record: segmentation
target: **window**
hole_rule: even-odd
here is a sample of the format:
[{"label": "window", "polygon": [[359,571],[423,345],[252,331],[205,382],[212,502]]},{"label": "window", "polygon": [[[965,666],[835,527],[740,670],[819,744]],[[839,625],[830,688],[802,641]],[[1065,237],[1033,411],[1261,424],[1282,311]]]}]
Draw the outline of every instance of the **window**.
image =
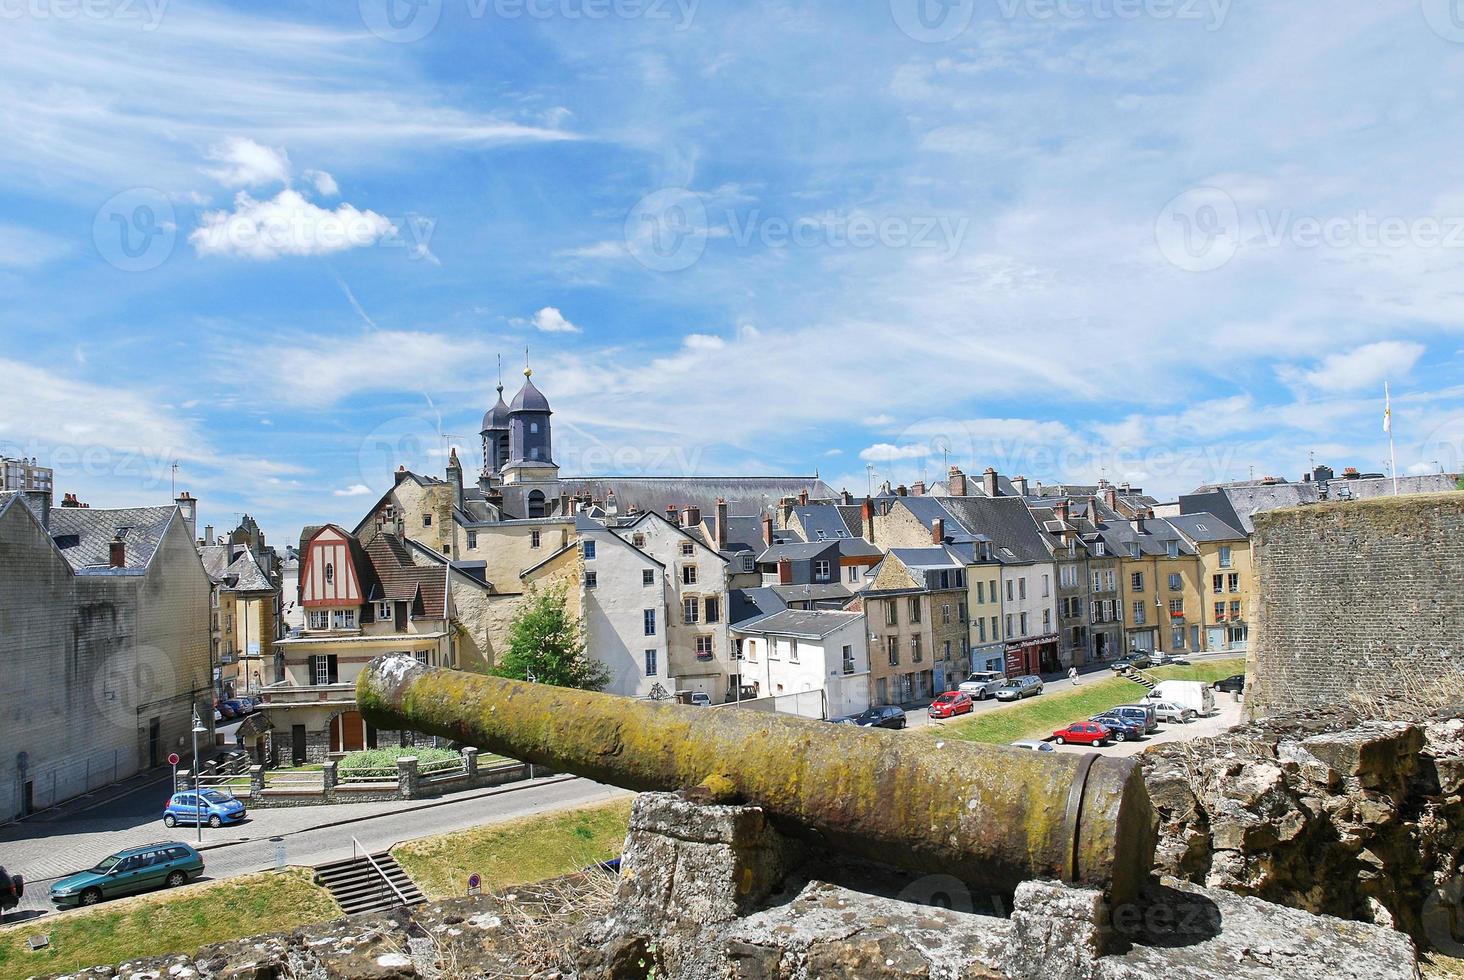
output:
[{"label": "window", "polygon": [[470,550],[476,549],[478,537],[476,532],[471,532],[467,532],[467,548]]},{"label": "window", "polygon": [[1240,584],[1240,575],[1237,573],[1233,573],[1228,576],[1228,591],[1232,593],[1238,593],[1241,591]]},{"label": "window", "polygon": [[1135,601],[1132,605],[1134,625],[1145,625],[1147,621],[1147,608],[1145,603],[1141,601]]},{"label": "window", "polygon": [[1224,568],[1228,568],[1232,567],[1232,548],[1229,546],[1222,546],[1219,550],[1220,567]]},{"label": "window", "polygon": [[1042,575],[1042,597],[1045,598],[1050,596],[1050,575],[1045,573]]},{"label": "window", "polygon": [[531,543],[531,548],[538,549],[541,547],[541,532],[538,530],[533,530],[530,535]]},{"label": "window", "polygon": [[707,597],[704,601],[704,616],[705,622],[709,624],[718,623],[720,619],[719,601],[717,597]]},{"label": "window", "polygon": [[821,582],[828,582],[832,573],[829,560],[819,560],[814,562],[814,570],[815,580]]},{"label": "window", "polygon": [[939,577],[940,588],[944,590],[951,588],[950,576],[950,572],[947,570],[941,570]]},{"label": "window", "polygon": [[1008,601],[1014,601],[1014,582],[1009,578],[1006,582],[1006,597]]},{"label": "window", "polygon": [[1185,646],[1185,630],[1183,626],[1177,626],[1172,628],[1171,633],[1172,649],[1177,650],[1182,650]]},{"label": "window", "polygon": [[918,633],[911,636],[911,641],[912,663],[919,663],[923,662],[922,640],[922,635]]},{"label": "window", "polygon": [[422,523],[424,527],[430,527],[432,524],[432,514],[422,514]]},{"label": "window", "polygon": [[324,578],[327,583],[332,583],[334,580],[334,567],[333,563],[327,562],[324,568]]},{"label": "window", "polygon": [[985,595],[985,582],[976,582],[977,592],[977,604],[985,604],[986,600]]},{"label": "window", "polygon": [[685,624],[695,624],[700,621],[699,610],[700,605],[699,600],[695,597],[688,597],[683,600],[683,620]]},{"label": "window", "polygon": [[635,547],[643,549],[646,544],[645,534],[637,533],[632,536],[632,542]]},{"label": "window", "polygon": [[921,621],[920,599],[911,597],[908,601],[909,620],[911,624],[919,624]]},{"label": "window", "polygon": [[1143,572],[1135,572],[1131,574],[1131,583],[1130,587],[1132,592],[1141,593],[1145,591],[1144,576]]},{"label": "window", "polygon": [[1168,555],[1171,559],[1180,557],[1180,543],[1176,540],[1167,541],[1167,551]]},{"label": "window", "polygon": [[698,578],[698,570],[696,565],[683,565],[681,571],[681,580],[683,585],[689,586],[697,584]]},{"label": "window", "polygon": [[394,617],[393,603],[386,601],[376,603],[376,621],[385,623],[393,621]]},{"label": "window", "polygon": [[1240,619],[1242,614],[1242,605],[1240,601],[1232,601],[1230,605],[1230,615],[1232,619]]},{"label": "window", "polygon": [[993,615],[990,619],[991,627],[991,639],[995,641],[1000,639],[999,630],[999,620],[997,616]]},{"label": "window", "polygon": [[850,676],[856,672],[856,665],[852,645],[844,645],[842,648],[842,657],[843,673]]},{"label": "window", "polygon": [[1043,627],[1045,633],[1051,630],[1051,610],[1047,608],[1043,608]]},{"label": "window", "polygon": [[1012,613],[1007,613],[1005,617],[1005,624],[1006,636],[1011,637],[1013,634],[1013,622],[1014,618]]},{"label": "window", "polygon": [[[695,644],[696,655],[699,660],[709,660],[713,659],[713,638],[709,635],[700,635],[696,637]],[[796,641],[794,647],[794,658],[796,661]]]},{"label": "window", "polygon": [[942,624],[947,626],[951,624],[952,620],[952,614],[951,605],[948,603],[944,603],[941,608]]},{"label": "window", "polygon": [[1018,580],[1018,594],[1020,599],[1025,600],[1027,597],[1027,580],[1025,576]]},{"label": "window", "polygon": [[657,676],[658,670],[658,651],[654,649],[648,649],[644,651],[645,676],[649,677],[653,677]]},{"label": "window", "polygon": [[682,543],[681,548],[681,553],[683,557],[693,557],[695,553],[695,547],[693,542],[687,541]]},{"label": "window", "polygon": [[1106,552],[1105,543],[1101,540],[1093,543],[1092,546],[1094,556],[1099,557],[1105,556]]},{"label": "window", "polygon": [[1225,619],[1226,609],[1226,603],[1223,601],[1218,601],[1214,603],[1214,616],[1217,621]]},{"label": "window", "polygon": [[592,541],[585,541],[582,546],[583,556],[586,561],[596,559],[596,542]]},{"label": "window", "polygon": [[337,629],[355,629],[357,624],[357,610],[353,608],[346,609],[337,609],[332,611],[332,628]]},{"label": "window", "polygon": [[964,588],[966,583],[965,580],[965,573],[964,569],[957,569],[954,573],[954,580],[956,588]]},{"label": "window", "polygon": [[887,648],[888,662],[890,666],[898,666],[900,662],[899,653],[899,642],[898,637],[894,636],[887,637]]},{"label": "window", "polygon": [[657,636],[656,609],[647,609],[643,611],[643,627],[644,635],[649,636]]},{"label": "window", "polygon": [[886,605],[886,615],[885,620],[887,626],[894,626],[898,624],[897,605],[897,600],[890,600]]},{"label": "window", "polygon": [[1068,564],[1060,567],[1060,586],[1064,588],[1071,588],[1077,586],[1078,574],[1078,569],[1076,565]]},{"label": "window", "polygon": [[1212,589],[1214,594],[1221,594],[1224,590],[1224,575],[1217,574],[1212,576]]},{"label": "window", "polygon": [[1020,632],[1023,637],[1029,635],[1029,613],[1023,611],[1020,615]]},{"label": "window", "polygon": [[1117,591],[1117,572],[1113,569],[1108,569],[1105,573],[1105,591]]},{"label": "window", "polygon": [[1092,591],[1102,591],[1102,572],[1094,570],[1091,574],[1091,587]]},{"label": "window", "polygon": [[743,572],[750,573],[755,571],[755,556],[751,554],[744,554],[741,559]]},{"label": "window", "polygon": [[799,663],[799,645],[797,639],[790,641],[789,660],[792,663]]},{"label": "window", "polygon": [[1131,542],[1129,545],[1129,554],[1131,559],[1137,559],[1141,557],[1141,545],[1137,542]]},{"label": "window", "polygon": [[586,570],[584,580],[586,590],[592,590],[597,588],[598,581],[597,576],[597,572]]},{"label": "window", "polygon": [[647,568],[642,570],[642,581],[644,587],[654,587],[656,583],[655,573],[654,569]]},{"label": "window", "polygon": [[1174,592],[1183,591],[1183,576],[1179,573],[1170,573],[1168,576],[1168,583],[1169,591]]},{"label": "window", "polygon": [[852,584],[857,584],[858,578],[858,570],[857,566],[850,566],[847,570],[847,581]]},{"label": "window", "polygon": [[538,434],[539,430],[539,426],[538,422],[529,422],[529,430],[530,434]]},{"label": "window", "polygon": [[977,619],[978,635],[978,642],[983,643],[987,642],[987,637],[986,622],[984,618]]},{"label": "window", "polygon": [[319,655],[310,657],[313,683],[317,685],[322,685],[338,683],[338,661],[336,655]]},{"label": "window", "polygon": [[429,666],[429,651],[415,651],[413,655],[417,663],[423,666]]},{"label": "window", "polygon": [[990,601],[994,603],[998,601],[999,594],[996,580],[991,580],[990,582],[989,589]]},{"label": "window", "polygon": [[1181,597],[1180,599],[1173,599],[1169,601],[1169,610],[1172,617],[1179,618],[1184,615],[1184,601]]},{"label": "window", "polygon": [[330,614],[329,610],[310,610],[308,613],[308,625],[311,630],[326,630],[330,628]]},{"label": "window", "polygon": [[960,601],[958,604],[958,611],[959,621],[964,624],[968,622],[968,608],[965,601]]}]

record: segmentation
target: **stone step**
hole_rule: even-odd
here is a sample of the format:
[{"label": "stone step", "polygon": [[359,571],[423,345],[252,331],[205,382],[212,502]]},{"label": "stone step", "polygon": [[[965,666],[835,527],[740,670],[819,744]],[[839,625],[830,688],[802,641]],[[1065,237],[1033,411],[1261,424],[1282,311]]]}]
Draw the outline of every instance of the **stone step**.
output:
[{"label": "stone step", "polygon": [[405,904],[414,905],[424,901],[425,897],[406,872],[389,853],[370,855],[376,866],[365,857],[326,863],[315,868],[315,881],[329,890],[342,909],[349,914],[387,909]]}]

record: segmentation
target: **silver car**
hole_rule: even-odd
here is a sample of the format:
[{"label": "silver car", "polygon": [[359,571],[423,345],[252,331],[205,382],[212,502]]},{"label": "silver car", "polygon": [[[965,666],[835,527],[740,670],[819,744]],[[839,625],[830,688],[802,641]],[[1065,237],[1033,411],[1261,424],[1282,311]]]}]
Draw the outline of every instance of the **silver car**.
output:
[{"label": "silver car", "polygon": [[1178,705],[1172,702],[1156,701],[1158,702],[1147,702],[1152,706],[1159,721],[1167,723],[1189,724],[1197,715],[1194,709]]},{"label": "silver car", "polygon": [[1006,684],[1007,680],[1005,673],[988,671],[974,673],[957,687],[959,691],[969,694],[976,700],[984,700],[995,695],[999,689]]},{"label": "silver car", "polygon": [[1035,675],[1026,675],[1011,679],[996,692],[997,699],[1004,701],[1013,701],[1042,694],[1044,687],[1041,678]]}]

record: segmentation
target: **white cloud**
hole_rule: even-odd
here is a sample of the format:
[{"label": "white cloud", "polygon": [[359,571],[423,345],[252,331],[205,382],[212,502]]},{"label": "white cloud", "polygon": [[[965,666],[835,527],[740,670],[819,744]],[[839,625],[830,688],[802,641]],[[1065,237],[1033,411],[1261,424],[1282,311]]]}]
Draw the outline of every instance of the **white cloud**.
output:
[{"label": "white cloud", "polygon": [[322,170],[306,170],[303,176],[312,183],[318,194],[324,197],[338,197],[340,192],[338,184],[331,174]]},{"label": "white cloud", "polygon": [[[296,342],[283,338],[273,340],[269,348],[271,356],[259,360],[251,369],[259,379],[296,378],[309,379],[303,383],[279,386],[275,393],[288,403],[312,406],[332,405],[346,398],[367,392],[404,392],[404,379],[416,379],[436,397],[440,392],[475,391],[480,401],[497,348],[482,340],[423,332],[380,330],[364,330],[354,335],[335,335]],[[421,409],[413,409],[402,416],[420,422]]]},{"label": "white cloud", "polygon": [[222,166],[204,169],[206,173],[227,187],[253,187],[288,182],[292,171],[286,150],[267,147],[245,137],[232,137],[209,148],[207,158]]},{"label": "white cloud", "polygon": [[891,416],[887,414],[879,414],[864,418],[862,423],[866,426],[875,428],[888,426],[894,423],[895,419]]},{"label": "white cloud", "polygon": [[538,330],[545,333],[582,333],[581,328],[566,319],[558,308],[546,307],[537,312],[531,320],[532,325]]},{"label": "white cloud", "polygon": [[699,334],[689,334],[684,341],[684,345],[688,350],[697,351],[715,351],[725,349],[726,343],[724,339],[715,335]]},{"label": "white cloud", "polygon": [[201,225],[190,234],[189,240],[200,255],[240,256],[255,259],[273,259],[284,255],[303,256],[323,255],[374,245],[383,238],[396,233],[396,227],[390,220],[372,211],[361,211],[349,204],[343,204],[333,211],[323,209],[307,200],[296,191],[287,189],[268,201],[258,201],[241,191],[236,198],[234,211],[214,211],[203,214]]},{"label": "white cloud", "polygon": [[933,453],[930,446],[916,444],[901,446],[885,443],[879,443],[860,451],[859,457],[867,462],[891,462],[901,460],[928,458]]},{"label": "white cloud", "polygon": [[1381,388],[1385,381],[1397,381],[1408,375],[1427,349],[1422,344],[1402,341],[1380,341],[1347,351],[1326,356],[1312,370],[1284,369],[1280,372],[1283,379],[1327,391],[1354,392],[1372,387]]},{"label": "white cloud", "polygon": [[12,224],[0,223],[0,268],[24,269],[42,265],[69,252],[72,248],[67,242],[35,229]]},{"label": "white cloud", "polygon": [[363,484],[356,484],[346,488],[333,491],[333,495],[337,497],[357,497],[370,495],[372,493],[371,488]]}]

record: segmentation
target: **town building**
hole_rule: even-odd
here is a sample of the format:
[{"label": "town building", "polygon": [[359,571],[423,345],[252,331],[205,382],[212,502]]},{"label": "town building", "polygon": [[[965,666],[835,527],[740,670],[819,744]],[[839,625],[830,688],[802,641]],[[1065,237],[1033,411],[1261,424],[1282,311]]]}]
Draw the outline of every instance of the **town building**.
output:
[{"label": "town building", "polygon": [[928,699],[954,687],[969,674],[970,656],[966,561],[943,545],[914,548],[891,548],[875,571],[874,580],[860,598],[870,636],[871,700],[877,704],[906,704]]},{"label": "town building", "polygon": [[1253,580],[1250,540],[1244,533],[1222,522],[1213,514],[1193,514],[1169,518],[1168,523],[1176,529],[1196,551],[1201,568],[1200,583],[1207,585],[1207,593],[1198,610],[1201,643],[1205,652],[1242,651],[1248,648],[1250,609]]},{"label": "town building", "polygon": [[54,493],[54,476],[51,468],[39,465],[38,460],[34,458],[0,456],[0,491],[24,492],[28,491],[41,492],[49,495]]},{"label": "town building", "polygon": [[211,583],[211,645],[216,694],[221,698],[251,695],[274,679],[274,644],[279,636],[279,623],[276,618],[280,589],[266,574],[247,545],[224,543],[200,546],[200,556]]},{"label": "town building", "polygon": [[69,493],[63,506],[52,508],[49,488],[0,493],[0,624],[4,631],[6,696],[0,703],[0,821],[45,808],[148,769],[165,765],[169,754],[191,755],[194,717],[205,727],[199,745],[213,745],[209,629],[211,583],[198,556],[193,534],[176,506],[109,509],[85,507]]},{"label": "town building", "polygon": [[1249,535],[1255,532],[1254,515],[1272,510],[1331,501],[1363,500],[1386,496],[1453,492],[1458,486],[1459,473],[1444,473],[1398,477],[1396,481],[1380,473],[1364,474],[1349,466],[1339,477],[1330,466],[1315,466],[1300,482],[1269,476],[1254,480],[1207,485],[1179,498],[1179,510],[1182,515],[1213,514],[1228,526]]},{"label": "town building", "polygon": [[786,610],[743,623],[733,631],[740,648],[743,684],[751,688],[759,698],[771,700],[772,710],[814,718],[836,718],[860,713],[870,705],[870,669],[864,616],[856,612],[816,610]]}]

